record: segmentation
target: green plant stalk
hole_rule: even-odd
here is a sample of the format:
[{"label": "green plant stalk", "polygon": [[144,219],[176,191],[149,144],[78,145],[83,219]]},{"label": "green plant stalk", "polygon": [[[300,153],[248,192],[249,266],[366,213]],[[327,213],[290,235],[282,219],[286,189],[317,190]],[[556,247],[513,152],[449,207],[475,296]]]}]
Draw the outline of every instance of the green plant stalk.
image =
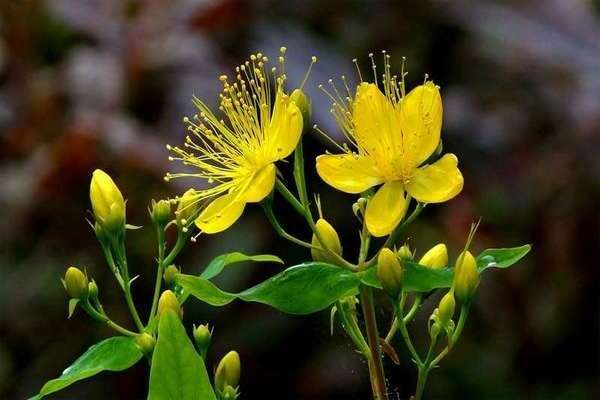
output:
[{"label": "green plant stalk", "polygon": [[317,238],[323,250],[324,250],[336,261],[336,265],[354,272],[358,269],[354,264],[350,263],[339,255],[327,247],[320,233],[316,228],[312,215],[307,203],[306,207],[300,203],[296,198],[278,178],[276,184],[276,189],[297,212],[299,214],[304,217],[313,232]]},{"label": "green plant stalk", "polygon": [[[404,317],[404,324],[408,324],[414,317],[421,304],[422,300],[422,296],[419,292],[416,296],[410,310]],[[396,316],[394,316],[393,322],[387,335],[386,336],[385,340],[389,345],[397,332],[398,328],[398,320]]]},{"label": "green plant stalk", "polygon": [[80,302],[80,305],[88,315],[94,319],[100,322],[104,323],[111,328],[121,334],[132,337],[137,336],[138,334],[123,327],[111,320],[106,314],[102,314],[93,308],[87,300]]},{"label": "green plant stalk", "polygon": [[166,267],[172,263],[183,248],[189,235],[187,235],[180,230],[179,230],[176,243],[172,249],[166,257],[164,257],[164,253],[166,246],[164,235],[164,231],[159,227],[157,226],[159,246],[159,253],[157,273],[151,308],[148,320],[149,325],[156,313],[160,291],[162,284],[162,276]]},{"label": "green plant stalk", "polygon": [[394,306],[398,323],[398,327],[400,331],[402,337],[411,355],[419,367],[422,363],[421,359],[412,342],[405,323],[404,320],[404,314],[403,309],[406,296],[406,292],[402,292],[400,304]]},{"label": "green plant stalk", "polygon": [[264,211],[267,218],[276,232],[283,238],[302,247],[311,248],[316,248],[312,244],[304,241],[290,234],[283,229],[279,222],[276,218],[273,212],[271,205],[262,201],[261,205]]},{"label": "green plant stalk", "polygon": [[364,337],[357,324],[355,319],[348,315],[346,310],[343,304],[339,300],[336,305],[344,329],[353,341],[358,349],[363,355],[365,358],[369,359],[371,356],[371,352],[369,346]]},{"label": "green plant stalk", "polygon": [[436,367],[449,352],[453,346],[458,340],[464,328],[469,312],[470,304],[464,304],[461,308],[459,319],[455,330],[451,338],[448,339],[448,344],[432,361],[432,353],[436,343],[435,339],[431,342],[427,357],[423,364],[418,366],[418,377],[416,390],[414,398],[416,400],[421,400],[429,374],[432,368]]},{"label": "green plant stalk", "polygon": [[123,277],[123,290],[126,303],[136,326],[140,333],[144,331],[144,327],[134,303],[132,297],[130,284],[131,282],[125,252],[124,241],[124,237],[123,233],[120,237],[113,241],[113,249],[116,254],[122,277]]}]

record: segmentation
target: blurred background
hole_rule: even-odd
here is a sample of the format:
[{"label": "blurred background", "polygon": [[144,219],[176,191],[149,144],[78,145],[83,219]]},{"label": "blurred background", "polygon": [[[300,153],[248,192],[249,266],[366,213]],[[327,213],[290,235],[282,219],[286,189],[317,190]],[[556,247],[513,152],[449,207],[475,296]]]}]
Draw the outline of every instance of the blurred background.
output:
[{"label": "blurred background", "polygon": [[[121,297],[87,223],[89,179],[94,168],[103,168],[113,176],[128,200],[128,222],[148,228],[129,233],[128,248],[132,274],[142,275],[133,288],[138,306],[148,309],[154,277],[155,244],[146,209],[150,199],[176,195],[195,181],[162,182],[163,173],[178,167],[168,164],[165,143],[181,144],[186,132],[181,118],[192,113],[192,94],[212,102],[221,88],[217,78],[258,50],[274,56],[281,45],[288,46],[288,74],[291,84],[300,82],[313,54],[319,57],[306,89],[313,99],[313,120],[333,136],[340,134],[328,112],[328,101],[315,87],[343,74],[355,77],[351,59],[358,57],[364,73],[368,72],[367,53],[390,50],[395,69],[406,55],[411,85],[422,81],[425,72],[441,87],[444,101],[444,149],[458,154],[466,185],[459,197],[441,206],[430,206],[406,234],[419,255],[439,240],[448,243],[453,259],[463,244],[472,219],[483,218],[474,249],[533,243],[533,252],[511,270],[485,273],[468,326],[457,348],[431,376],[427,399],[599,399],[600,313],[598,250],[600,243],[600,2],[587,0],[513,1],[404,1],[82,0],[3,0],[0,6],[0,399],[27,399],[92,344],[112,334],[79,312],[67,321],[67,299],[59,279],[68,265],[84,266],[99,285],[102,302],[116,321],[130,323]],[[329,311],[302,317],[285,315],[261,305],[236,303],[220,310],[193,302],[186,305],[185,324],[208,322],[215,326],[215,339],[209,357],[209,370],[229,349],[238,349],[243,360],[242,398],[329,399],[365,399],[370,395],[367,368],[338,327],[329,335]],[[252,254],[270,252],[281,255],[289,265],[306,259],[310,254],[276,237],[257,206],[250,206],[241,221],[224,234],[206,237],[187,247],[179,261],[188,273],[198,273],[208,260],[223,252],[239,250]],[[52,396],[57,399],[145,399],[147,364],[142,363],[122,374],[104,374]],[[322,195],[325,215],[345,237],[347,255],[355,252],[357,224],[350,210],[352,199],[323,185],[309,161],[310,188]],[[230,290],[243,289],[279,271],[281,265],[250,265],[225,271],[217,285]],[[414,389],[415,371],[398,341],[403,362],[399,367],[385,359],[393,399],[407,399]],[[308,239],[309,234],[289,208],[279,204],[283,222],[296,234]],[[328,145],[312,132],[305,138],[307,158],[316,156]],[[425,345],[427,311],[412,327],[419,345]],[[381,297],[380,326],[388,325],[390,305]],[[433,308],[436,297],[424,306]]]}]

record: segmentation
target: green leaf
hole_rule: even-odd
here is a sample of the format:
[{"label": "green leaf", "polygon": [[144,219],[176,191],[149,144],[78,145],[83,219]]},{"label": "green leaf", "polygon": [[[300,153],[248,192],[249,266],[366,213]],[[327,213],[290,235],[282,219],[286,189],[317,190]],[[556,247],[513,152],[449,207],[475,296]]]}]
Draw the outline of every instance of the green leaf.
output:
[{"label": "green leaf", "polygon": [[511,266],[523,258],[531,249],[531,245],[527,244],[519,247],[509,248],[488,249],[482,252],[477,258],[478,267],[480,272],[490,267],[506,268]]},{"label": "green leaf", "polygon": [[217,287],[209,280],[201,277],[183,274],[177,274],[175,277],[175,281],[183,290],[181,297],[178,299],[182,305],[187,299],[189,295],[191,295],[204,302],[214,306],[223,306],[228,304],[236,298],[236,294],[229,293],[222,290]]},{"label": "green leaf", "polygon": [[284,262],[277,256],[265,254],[263,255],[247,255],[240,252],[233,252],[218,256],[211,261],[199,277],[207,279],[211,279],[221,273],[225,267],[229,265],[246,261],[282,263]]},{"label": "green leaf", "polygon": [[60,377],[49,381],[43,386],[38,395],[31,399],[40,399],[45,396],[63,389],[78,381],[91,377],[103,371],[121,371],[129,368],[138,362],[143,355],[136,345],[133,338],[120,336],[107,339],[92,346],[69,367],[63,373]]},{"label": "green leaf", "polygon": [[174,312],[169,310],[163,313],[160,318],[158,339],[153,354],[151,367],[148,400],[217,400],[211,386],[207,371],[203,361],[194,348],[179,318]]},{"label": "green leaf", "polygon": [[[450,266],[440,269],[431,269],[413,262],[405,261],[403,265],[405,266],[405,274],[403,280],[403,287],[405,291],[412,292],[427,292],[434,289],[451,287],[453,280],[454,269]],[[496,249],[488,249],[482,252],[477,258],[478,269],[480,273],[491,267],[503,268],[507,268],[513,265],[526,255],[531,249],[531,245],[525,245],[520,247]],[[376,267],[373,267],[363,273],[361,279],[364,284],[381,289],[381,285],[378,280],[376,274]]]},{"label": "green leaf", "polygon": [[211,305],[220,306],[227,304],[236,298],[246,301],[257,302],[269,305],[281,311],[292,314],[309,314],[324,309],[348,293],[355,291],[360,281],[356,274],[333,265],[317,262],[311,262],[291,267],[255,286],[236,294],[223,291],[205,278],[181,274],[176,275],[175,282],[183,288],[183,301],[189,294]]},{"label": "green leaf", "polygon": [[238,294],[239,298],[245,301],[257,302],[269,305],[281,311],[292,314],[309,314],[325,309],[341,297],[355,291],[360,281],[356,274],[333,265],[317,262],[310,262],[291,267],[259,284]]}]

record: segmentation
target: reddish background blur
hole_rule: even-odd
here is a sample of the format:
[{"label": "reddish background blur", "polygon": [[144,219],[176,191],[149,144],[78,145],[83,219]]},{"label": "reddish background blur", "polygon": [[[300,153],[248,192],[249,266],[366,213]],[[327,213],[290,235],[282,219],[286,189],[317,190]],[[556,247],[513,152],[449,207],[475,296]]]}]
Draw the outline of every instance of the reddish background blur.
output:
[{"label": "reddish background blur", "polygon": [[[256,50],[274,55],[281,44],[287,46],[290,83],[299,82],[312,54],[320,57],[306,89],[313,98],[314,120],[330,133],[338,132],[327,112],[328,102],[315,85],[342,74],[353,76],[351,60],[385,48],[398,60],[407,55],[411,82],[419,82],[426,71],[441,86],[444,100],[444,147],[459,156],[466,183],[461,196],[442,206],[430,207],[408,233],[422,251],[439,240],[447,241],[455,256],[472,219],[484,218],[474,249],[533,243],[533,252],[513,270],[486,273],[462,342],[431,377],[427,399],[590,399],[599,397],[600,313],[598,252],[600,239],[600,40],[599,2],[579,0],[523,1],[355,1],[51,0],[7,1],[0,3],[0,305],[0,399],[25,399],[92,344],[111,334],[78,312],[71,320],[66,320],[66,298],[58,277],[69,264],[84,266],[99,284],[105,308],[119,321],[127,321],[125,307],[86,222],[90,171],[99,167],[111,173],[128,199],[128,219],[133,224],[148,225],[146,207],[150,199],[179,194],[189,182],[163,183],[162,176],[168,168],[164,143],[180,143],[186,132],[181,117],[192,112],[191,95],[212,101],[220,89],[217,78]],[[242,399],[265,399],[265,393],[288,399],[365,399],[369,392],[366,367],[339,329],[330,338],[327,311],[306,317],[289,316],[256,304],[236,303],[221,309],[191,303],[186,308],[186,323],[211,321],[216,333],[209,364],[232,347],[240,352],[243,360]],[[306,259],[308,254],[275,236],[258,207],[250,207],[243,219],[225,234],[204,238],[186,249],[181,261],[187,271],[196,272],[212,257],[226,251],[274,252],[291,264]],[[58,399],[145,398],[147,365],[142,363],[124,374],[104,374],[51,397]],[[148,306],[153,280],[154,237],[151,228],[129,233],[128,245],[133,274],[140,273],[134,293],[140,306]],[[322,195],[326,215],[353,241],[356,228],[350,209],[351,199],[324,186],[310,169],[311,187]],[[219,285],[231,289],[245,288],[278,271],[274,265],[250,265],[229,271],[219,278]],[[407,360],[398,368],[386,361],[391,388],[404,400],[414,388],[414,370]],[[315,157],[325,145],[316,134],[306,138],[307,156]],[[284,207],[287,225],[298,222]],[[421,334],[425,338],[425,320],[419,320]]]}]

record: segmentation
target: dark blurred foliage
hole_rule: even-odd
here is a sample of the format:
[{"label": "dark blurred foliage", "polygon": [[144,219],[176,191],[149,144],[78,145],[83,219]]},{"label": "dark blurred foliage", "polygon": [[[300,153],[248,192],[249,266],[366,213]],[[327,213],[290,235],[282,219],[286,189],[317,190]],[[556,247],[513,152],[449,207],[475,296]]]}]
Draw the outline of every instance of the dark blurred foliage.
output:
[{"label": "dark blurred foliage", "polygon": [[[433,375],[427,394],[428,399],[586,399],[599,398],[599,288],[600,212],[600,41],[599,2],[581,0],[521,1],[355,1],[57,0],[5,0],[0,3],[0,238],[0,399],[25,399],[92,344],[111,334],[78,312],[66,320],[66,298],[58,278],[69,264],[84,266],[98,282],[105,307],[117,321],[128,322],[124,305],[87,224],[88,186],[92,169],[100,167],[112,174],[128,199],[128,216],[130,223],[149,226],[146,209],[151,197],[173,196],[194,182],[163,183],[162,176],[169,168],[164,143],[180,143],[186,132],[181,117],[192,112],[191,95],[213,100],[220,89],[216,78],[256,50],[273,55],[281,44],[289,47],[289,81],[299,82],[312,54],[320,56],[307,88],[313,99],[315,122],[334,135],[337,131],[328,112],[327,99],[316,90],[316,84],[343,74],[354,77],[351,59],[357,56],[367,72],[366,54],[386,48],[393,54],[397,68],[401,56],[408,56],[410,83],[419,82],[426,71],[442,88],[445,108],[444,149],[458,154],[467,185],[459,197],[445,205],[430,207],[408,233],[420,253],[438,241],[446,241],[455,257],[473,219],[483,218],[474,249],[533,243],[533,252],[514,269],[486,274],[461,343]],[[220,310],[191,302],[186,308],[185,323],[211,321],[217,334],[209,359],[210,369],[228,349],[238,349],[243,359],[242,398],[331,399],[365,399],[369,394],[366,367],[339,329],[329,335],[328,312],[302,317],[287,316],[257,304],[236,303]],[[180,260],[186,271],[196,272],[212,257],[226,251],[275,252],[290,264],[304,260],[308,254],[277,238],[254,205],[232,230],[189,246]],[[147,365],[142,363],[124,374],[104,374],[52,397],[58,399],[145,398]],[[128,234],[129,257],[134,272],[142,275],[134,287],[137,304],[147,310],[153,279],[155,246],[151,228]],[[357,226],[350,210],[351,199],[320,183],[310,167],[310,186],[322,195],[325,214],[344,235],[345,243],[355,243]],[[276,272],[279,267],[265,264],[230,269],[219,280],[219,285],[233,290],[244,288]],[[407,398],[414,386],[415,375],[405,350],[400,368],[386,362],[393,398]],[[309,235],[289,209],[280,204],[284,222],[298,235]],[[306,137],[307,156],[315,157],[326,145],[317,134]],[[386,326],[390,305],[382,298],[381,326]],[[415,327],[425,339],[426,311]]]}]

